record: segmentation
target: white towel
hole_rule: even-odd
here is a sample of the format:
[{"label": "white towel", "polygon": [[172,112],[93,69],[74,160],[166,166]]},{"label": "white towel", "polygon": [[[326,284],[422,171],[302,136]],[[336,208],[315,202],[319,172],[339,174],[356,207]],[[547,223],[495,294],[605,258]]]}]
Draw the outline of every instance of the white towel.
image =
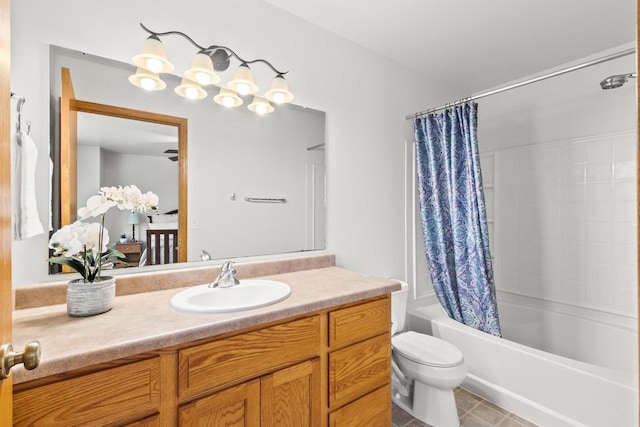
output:
[{"label": "white towel", "polygon": [[29,135],[24,132],[20,132],[20,139],[14,132],[13,139],[13,146],[14,158],[12,176],[13,187],[12,216],[13,227],[12,228],[14,240],[23,240],[44,233],[44,230],[39,218],[37,207],[36,196],[35,173],[38,153],[36,145]]}]

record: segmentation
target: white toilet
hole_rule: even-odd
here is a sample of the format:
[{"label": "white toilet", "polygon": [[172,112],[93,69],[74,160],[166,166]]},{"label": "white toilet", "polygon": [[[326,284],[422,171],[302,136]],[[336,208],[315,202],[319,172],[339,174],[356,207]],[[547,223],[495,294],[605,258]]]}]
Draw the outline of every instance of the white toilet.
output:
[{"label": "white toilet", "polygon": [[404,331],[407,305],[408,283],[401,282],[402,290],[392,293],[392,398],[396,404],[416,418],[434,427],[460,427],[453,389],[462,383],[467,372],[462,353],[457,347],[436,337],[412,331]]}]

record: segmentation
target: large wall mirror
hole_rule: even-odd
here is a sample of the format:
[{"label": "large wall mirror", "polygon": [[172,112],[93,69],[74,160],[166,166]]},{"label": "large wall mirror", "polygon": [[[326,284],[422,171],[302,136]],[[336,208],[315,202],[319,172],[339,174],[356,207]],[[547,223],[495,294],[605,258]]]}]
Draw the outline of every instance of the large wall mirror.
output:
[{"label": "large wall mirror", "polygon": [[[168,86],[163,92],[147,93],[130,84],[127,77],[135,71],[130,65],[58,47],[51,47],[50,58],[52,149],[54,156],[54,183],[62,178],[60,145],[66,133],[60,127],[65,104],[61,103],[63,67],[71,74],[76,101],[70,101],[76,116],[77,142],[74,195],[76,206],[54,185],[52,204],[55,225],[61,223],[61,210],[74,211],[102,186],[136,185],[143,191],[153,191],[160,196],[159,216],[139,217],[135,225],[127,213],[110,210],[105,220],[112,241],[117,241],[122,233],[130,241],[134,230],[141,252],[153,245],[147,238],[147,229],[177,229],[181,245],[176,258],[179,262],[198,261],[204,249],[214,260],[325,249],[325,113],[294,105],[277,106],[275,113],[260,117],[243,107],[229,110],[214,103],[211,92],[207,99],[189,102],[172,92],[179,83],[177,76],[163,76]],[[171,118],[184,120],[183,136],[177,122],[171,122]]]}]

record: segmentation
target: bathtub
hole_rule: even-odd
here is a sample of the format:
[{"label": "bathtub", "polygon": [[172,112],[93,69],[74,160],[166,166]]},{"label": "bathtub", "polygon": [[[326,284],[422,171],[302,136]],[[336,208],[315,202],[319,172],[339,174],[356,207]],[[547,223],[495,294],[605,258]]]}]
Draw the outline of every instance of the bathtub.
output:
[{"label": "bathtub", "polygon": [[[519,333],[528,339],[551,343],[563,341],[549,333],[549,340],[542,339],[549,330],[565,331],[569,327],[589,329],[603,336],[584,339],[586,332],[577,328],[571,335],[582,347],[588,341],[598,349],[581,361],[551,353],[477,331],[448,318],[439,304],[409,308],[407,321],[410,329],[439,337],[457,346],[463,353],[468,369],[468,375],[462,387],[532,422],[544,427],[587,426],[634,427],[638,425],[638,400],[636,351],[632,348],[631,355],[621,355],[625,350],[612,348],[612,336],[620,340],[623,346],[636,343],[636,332],[613,325],[600,325],[595,328],[586,319],[558,318],[553,321],[567,321],[563,324],[535,326],[535,318],[548,318],[550,313],[534,314],[534,308],[500,301],[499,306],[503,334]],[[576,353],[563,342],[564,354]],[[628,366],[629,356],[633,358],[632,367]],[[606,353],[616,357],[603,357]],[[584,324],[578,325],[580,319]]]}]

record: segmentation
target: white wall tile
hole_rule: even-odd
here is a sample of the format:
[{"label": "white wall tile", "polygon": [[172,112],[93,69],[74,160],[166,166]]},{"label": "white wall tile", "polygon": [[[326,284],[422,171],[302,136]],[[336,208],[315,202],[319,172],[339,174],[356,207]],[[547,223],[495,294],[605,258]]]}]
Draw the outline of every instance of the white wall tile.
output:
[{"label": "white wall tile", "polygon": [[586,225],[587,241],[596,242],[611,242],[613,238],[613,224],[609,222],[587,222]]},{"label": "white wall tile", "polygon": [[617,267],[633,267],[636,265],[637,255],[637,250],[636,246],[632,245],[624,244],[613,244],[612,248],[613,248],[614,265]]},{"label": "white wall tile", "polygon": [[596,201],[592,201],[590,202],[586,202],[585,206],[586,212],[586,219],[589,221],[610,221],[612,218],[612,206],[606,202]]},{"label": "white wall tile", "polygon": [[601,140],[590,141],[586,143],[586,163],[592,163],[606,161],[611,161],[613,156],[612,155],[612,144],[610,140],[605,139]]},{"label": "white wall tile", "polygon": [[635,244],[636,239],[637,227],[635,223],[614,222],[610,224],[611,228],[611,237],[613,242],[619,244],[627,244],[631,245]]},{"label": "white wall tile", "polygon": [[561,171],[561,179],[563,183],[570,183],[577,184],[586,182],[586,163],[581,163],[579,164],[567,164],[562,166]]},{"label": "white wall tile", "polygon": [[496,205],[496,245],[501,249],[497,256],[501,268],[496,275],[498,288],[561,301],[567,303],[617,310],[628,310],[637,303],[623,299],[629,295],[634,295],[636,284],[636,217],[635,153],[629,146],[635,147],[634,138],[619,137],[572,141],[551,146],[531,147],[495,153],[497,167],[505,159],[511,159],[510,167],[496,169],[496,184],[491,194]]},{"label": "white wall tile", "polygon": [[610,181],[613,175],[613,162],[601,162],[597,163],[586,163],[586,182]]},{"label": "white wall tile", "polygon": [[635,160],[636,154],[636,142],[635,138],[623,137],[621,138],[616,138],[613,142],[613,161]]},{"label": "white wall tile", "polygon": [[631,201],[633,202],[636,198],[636,185],[635,181],[617,181],[613,183],[613,199],[617,201]]},{"label": "white wall tile", "polygon": [[481,171],[482,181],[485,186],[494,184],[494,155],[481,155],[480,157],[481,167]]},{"label": "white wall tile", "polygon": [[586,185],[583,183],[565,183],[560,186],[561,196],[561,200],[564,202],[581,202],[585,200],[586,196]]},{"label": "white wall tile", "polygon": [[[586,242],[586,259],[587,265],[602,264],[610,264],[613,262],[612,247],[610,243],[602,242]],[[589,266],[586,270],[589,271]]]},{"label": "white wall tile", "polygon": [[592,182],[586,184],[586,192],[585,197],[588,202],[608,202],[612,200],[612,188],[611,184],[610,177],[608,182],[598,182],[596,183]]},{"label": "white wall tile", "polygon": [[586,221],[579,220],[575,221],[563,221],[561,224],[561,237],[562,241],[584,241],[586,237]]},{"label": "white wall tile", "polygon": [[626,160],[624,161],[618,161],[614,162],[614,179],[618,180],[629,179],[636,179],[636,165],[635,161],[631,160]]},{"label": "white wall tile", "polygon": [[611,219],[616,222],[636,223],[636,203],[629,201],[622,201],[614,200],[612,208],[613,212]]},{"label": "white wall tile", "polygon": [[559,151],[559,158],[560,164],[567,165],[573,165],[587,162],[586,161],[586,149],[584,144],[578,143],[574,143],[561,147]]}]

